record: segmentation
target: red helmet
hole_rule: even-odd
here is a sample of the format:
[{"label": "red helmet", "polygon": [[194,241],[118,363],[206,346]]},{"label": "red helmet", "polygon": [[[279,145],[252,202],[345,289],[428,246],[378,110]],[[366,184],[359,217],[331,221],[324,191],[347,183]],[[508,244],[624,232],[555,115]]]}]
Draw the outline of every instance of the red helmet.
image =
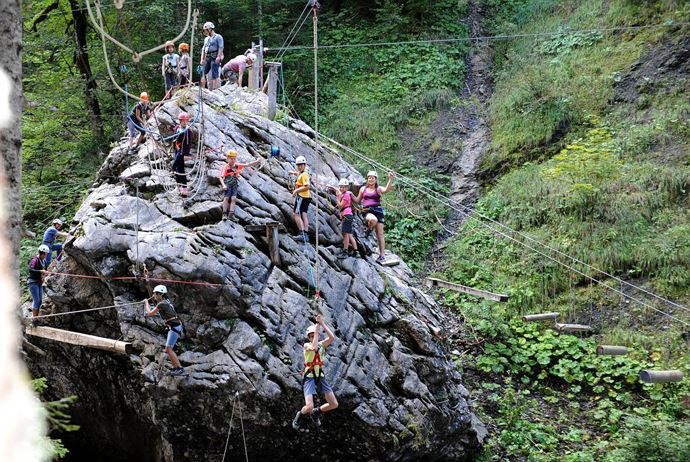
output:
[{"label": "red helmet", "polygon": [[183,121],[189,121],[190,119],[190,115],[186,112],[181,112],[178,117],[178,120]]}]

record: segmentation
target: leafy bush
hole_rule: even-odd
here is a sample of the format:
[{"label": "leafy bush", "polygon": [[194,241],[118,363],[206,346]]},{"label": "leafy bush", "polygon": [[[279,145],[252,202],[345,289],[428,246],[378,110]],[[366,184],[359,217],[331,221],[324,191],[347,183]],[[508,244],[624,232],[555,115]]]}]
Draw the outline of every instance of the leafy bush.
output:
[{"label": "leafy bush", "polygon": [[604,462],[685,462],[690,460],[690,423],[666,420],[653,420],[646,418],[632,417],[626,420],[621,441],[616,445],[620,446],[604,458]]}]

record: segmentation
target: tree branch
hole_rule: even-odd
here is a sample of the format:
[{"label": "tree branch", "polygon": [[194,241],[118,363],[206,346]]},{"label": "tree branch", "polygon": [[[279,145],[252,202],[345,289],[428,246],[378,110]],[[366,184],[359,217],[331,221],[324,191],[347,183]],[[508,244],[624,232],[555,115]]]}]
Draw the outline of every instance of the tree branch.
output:
[{"label": "tree branch", "polygon": [[59,0],[55,0],[54,2],[46,6],[33,20],[29,29],[30,31],[37,32],[37,28],[40,23],[48,19],[50,12],[57,9],[59,6]]}]

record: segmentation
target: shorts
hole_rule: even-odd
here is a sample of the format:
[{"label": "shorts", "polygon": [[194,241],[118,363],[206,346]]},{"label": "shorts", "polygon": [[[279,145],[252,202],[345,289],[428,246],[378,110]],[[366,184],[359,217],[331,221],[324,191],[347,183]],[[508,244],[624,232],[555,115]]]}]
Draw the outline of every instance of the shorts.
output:
[{"label": "shorts", "polygon": [[304,396],[309,396],[317,394],[322,394],[333,393],[333,389],[324,377],[321,377],[319,385],[320,390],[317,390],[316,383],[315,379],[311,377],[305,377],[303,381],[303,390]]},{"label": "shorts", "polygon": [[228,82],[228,83],[233,84],[237,83],[239,76],[238,72],[233,71],[233,70],[228,69],[224,71],[223,76]]},{"label": "shorts", "polygon": [[32,299],[32,309],[36,310],[40,309],[42,304],[43,288],[41,284],[39,283],[30,282],[28,285],[29,289]]},{"label": "shorts", "polygon": [[130,117],[128,117],[128,120],[127,125],[130,137],[134,138],[135,137],[139,134],[145,135],[145,131],[141,128],[137,127]]},{"label": "shorts", "polygon": [[182,335],[182,326],[181,325],[177,326],[172,326],[168,331],[166,342],[165,346],[168,347],[173,348],[178,340]]},{"label": "shorts", "polygon": [[220,76],[220,64],[215,62],[216,57],[210,57],[205,60],[203,71],[202,75],[207,75],[205,74],[211,73],[210,79],[218,79]]},{"label": "shorts", "polygon": [[342,227],[341,229],[343,234],[352,234],[353,224],[353,216],[354,215],[350,214],[349,215],[345,215],[342,220]]},{"label": "shorts", "polygon": [[367,210],[362,212],[362,215],[366,222],[366,217],[369,213],[370,214],[374,215],[377,219],[378,223],[384,224],[384,211],[382,207],[371,207]]},{"label": "shorts", "polygon": [[238,182],[236,181],[231,185],[226,185],[227,189],[225,190],[224,195],[226,197],[232,197],[237,196],[238,190]]},{"label": "shorts", "polygon": [[299,195],[295,197],[295,201],[293,211],[297,214],[307,213],[308,211],[309,205],[311,201],[311,198],[303,197]]}]

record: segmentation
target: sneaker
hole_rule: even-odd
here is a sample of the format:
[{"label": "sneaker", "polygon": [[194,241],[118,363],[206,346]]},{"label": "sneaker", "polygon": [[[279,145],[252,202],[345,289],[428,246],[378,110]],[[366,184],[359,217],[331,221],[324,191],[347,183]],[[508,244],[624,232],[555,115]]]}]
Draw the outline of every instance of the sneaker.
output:
[{"label": "sneaker", "polygon": [[178,368],[174,368],[170,371],[170,375],[173,376],[179,376],[184,374],[184,368],[180,367]]},{"label": "sneaker", "polygon": [[376,260],[377,263],[382,264],[386,261],[385,257],[383,256],[379,256]]},{"label": "sneaker", "polygon": [[322,414],[320,408],[317,408],[313,410],[311,414],[311,418],[314,423],[316,427],[320,427],[321,425],[320,415]]},{"label": "sneaker", "polygon": [[347,258],[352,255],[351,254],[349,251],[341,248],[339,252],[336,254],[337,258],[341,258],[342,259]]},{"label": "sneaker", "polygon": [[348,250],[349,257],[356,258],[359,254],[357,250],[352,248]]},{"label": "sneaker", "polygon": [[298,431],[300,430],[300,419],[302,415],[301,413],[301,409],[300,411],[297,411],[297,413],[294,418],[292,422],[292,428]]}]

